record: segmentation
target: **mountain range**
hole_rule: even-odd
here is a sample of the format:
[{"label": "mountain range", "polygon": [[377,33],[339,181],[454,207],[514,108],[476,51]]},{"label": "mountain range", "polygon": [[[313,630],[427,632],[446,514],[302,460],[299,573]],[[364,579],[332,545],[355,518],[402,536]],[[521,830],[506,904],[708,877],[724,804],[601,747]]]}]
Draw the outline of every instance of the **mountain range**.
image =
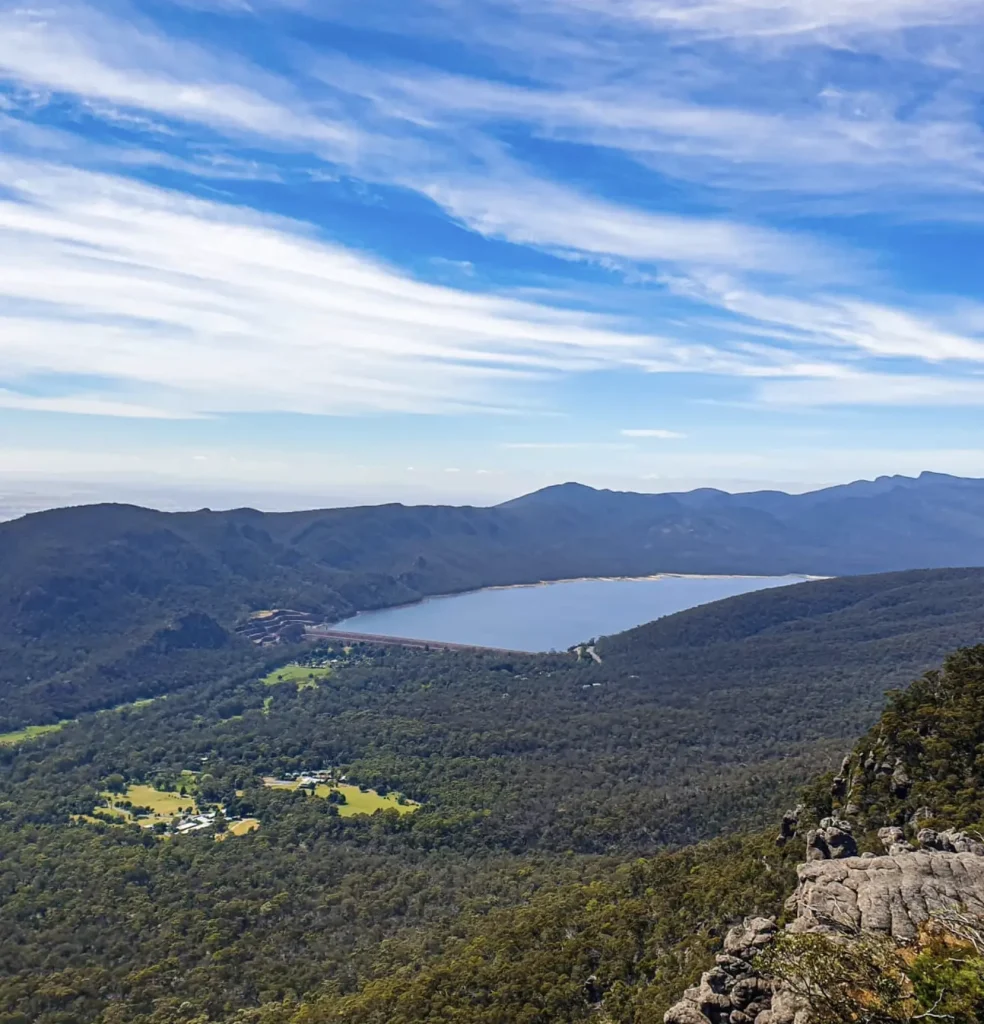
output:
[{"label": "mountain range", "polygon": [[707,488],[684,493],[650,494],[598,490],[576,483],[558,484],[491,508],[387,505],[268,514],[251,509],[166,513],[134,506],[106,504],[49,510],[0,524],[0,719],[18,723],[27,711],[10,709],[11,695],[72,715],[111,695],[132,698],[134,677],[152,688],[146,663],[164,648],[172,655],[158,670],[174,677],[182,645],[195,648],[199,634],[216,646],[215,629],[181,623],[188,614],[206,615],[227,630],[250,611],[279,606],[301,608],[335,619],[360,611],[483,586],[575,577],[675,573],[854,575],[917,568],[984,565],[984,481],[926,473],[917,478],[883,477],[798,495],[774,491],[732,494]]}]

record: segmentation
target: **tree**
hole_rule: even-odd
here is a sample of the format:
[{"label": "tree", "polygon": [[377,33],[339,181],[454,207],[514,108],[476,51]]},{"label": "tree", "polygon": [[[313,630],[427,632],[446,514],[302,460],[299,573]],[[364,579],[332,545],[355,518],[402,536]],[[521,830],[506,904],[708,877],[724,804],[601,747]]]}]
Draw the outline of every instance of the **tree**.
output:
[{"label": "tree", "polygon": [[105,781],[106,788],[109,792],[122,794],[127,790],[126,781],[121,774],[115,773],[108,776]]}]

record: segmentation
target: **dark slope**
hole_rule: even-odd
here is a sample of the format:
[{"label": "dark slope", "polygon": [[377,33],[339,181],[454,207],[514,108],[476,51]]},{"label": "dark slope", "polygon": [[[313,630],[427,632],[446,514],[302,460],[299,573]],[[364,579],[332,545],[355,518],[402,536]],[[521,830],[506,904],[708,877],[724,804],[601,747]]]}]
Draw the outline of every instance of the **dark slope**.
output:
[{"label": "dark slope", "polygon": [[887,478],[793,497],[775,492],[734,496],[706,490],[684,495],[650,495],[601,491],[574,484],[549,488],[494,508],[384,506],[274,514],[243,510],[170,514],[124,505],[85,506],[40,513],[0,525],[0,726],[77,712],[168,688],[194,677],[194,656],[186,658],[187,668],[147,664],[146,651],[160,650],[160,634],[192,612],[206,614],[227,629],[250,610],[274,606],[298,607],[330,617],[478,586],[583,576],[664,572],[776,574],[795,571],[837,575],[916,567],[984,564],[984,482],[923,474],[919,479]]}]

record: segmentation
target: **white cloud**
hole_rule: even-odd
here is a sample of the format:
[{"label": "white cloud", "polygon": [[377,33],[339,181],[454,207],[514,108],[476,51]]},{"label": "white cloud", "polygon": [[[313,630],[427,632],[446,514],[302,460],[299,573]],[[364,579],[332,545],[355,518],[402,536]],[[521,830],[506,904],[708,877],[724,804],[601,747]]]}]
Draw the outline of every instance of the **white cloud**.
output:
[{"label": "white cloud", "polygon": [[[82,394],[61,397],[20,394],[0,387],[0,408],[53,413],[118,417],[141,419],[165,419],[192,418],[187,414],[179,414],[169,410],[132,402],[115,401],[106,397]],[[0,340],[0,354],[5,349]],[[0,328],[4,324],[0,314]]]},{"label": "white cloud", "polygon": [[[225,130],[252,133],[274,140],[301,141],[345,149],[355,143],[358,134],[351,125],[342,125],[309,109],[307,103],[283,80],[230,58],[223,60],[189,43],[176,41],[121,20],[100,16],[90,9],[75,7],[41,11],[18,9],[0,12],[0,75],[28,86],[76,95],[90,101],[94,100]],[[236,72],[248,85],[229,80]],[[108,109],[103,116],[123,117]]]},{"label": "white cloud", "polygon": [[863,34],[890,31],[908,27],[959,24],[984,12],[981,0],[829,0],[819,5],[813,0],[670,0],[574,0],[575,6],[609,17],[624,18],[662,28],[709,34],[768,37],[779,36],[820,36],[828,30],[850,29]]},{"label": "white cloud", "polygon": [[[196,416],[224,412],[289,411],[305,413],[345,413],[377,410],[444,411],[522,405],[525,386],[544,374],[582,371],[657,357],[680,367],[702,357],[679,343],[637,333],[601,317],[538,303],[426,285],[346,249],[317,241],[306,226],[108,176],[31,163],[0,161],[0,184],[11,196],[0,201],[0,308],[5,314],[0,346],[7,390],[0,403],[117,415]],[[54,383],[59,398],[15,386],[41,378]],[[66,392],[73,378],[85,376],[85,393]],[[93,394],[92,377],[107,381],[105,393]]]},{"label": "white cloud", "polygon": [[964,378],[942,377],[908,374],[854,373],[831,379],[768,381],[757,386],[757,400],[763,404],[778,407],[797,408],[843,406],[898,406],[905,407],[928,406],[980,406],[984,401],[984,376],[978,375]]},{"label": "white cloud", "polygon": [[[63,92],[81,99],[91,112],[99,102],[107,119],[169,118],[270,147],[289,146],[340,166],[363,180],[405,186],[428,196],[469,228],[490,237],[565,253],[673,263],[690,262],[731,269],[828,276],[849,261],[842,252],[835,255],[809,239],[722,217],[677,216],[644,210],[606,200],[536,175],[481,130],[457,132],[432,121],[435,116],[454,107],[448,96],[484,93],[493,105],[507,103],[528,118],[538,102],[546,106],[540,117],[572,120],[578,132],[621,123],[638,136],[635,114],[583,97],[544,97],[458,80],[433,80],[419,112],[396,99],[380,106],[376,117],[367,117],[362,101],[373,80],[368,71],[348,64],[324,73],[332,88],[305,88],[225,54],[211,54],[187,43],[76,8],[52,22],[24,11],[0,14],[0,74],[33,88]],[[204,175],[222,175],[224,167],[206,159],[201,163]],[[255,174],[240,158],[225,173]],[[729,135],[748,138],[752,133],[739,127]],[[181,164],[172,154],[166,163]]]},{"label": "white cloud", "polygon": [[620,431],[622,436],[634,438],[647,438],[667,440],[680,439],[686,438],[686,434],[674,431],[664,429],[646,428],[638,429],[624,429]]},{"label": "white cloud", "polygon": [[[317,237],[312,227],[127,181],[27,160],[0,165],[1,294],[6,297],[0,353],[5,374],[0,406],[138,417],[170,417],[273,410],[318,414],[375,411],[500,410],[532,405],[533,388],[544,375],[614,368],[746,377],[767,405],[799,393],[805,405],[865,397],[857,380],[901,380],[894,392],[924,403],[977,392],[930,372],[984,362],[984,341],[970,311],[947,316],[858,297],[872,280],[869,263],[804,235],[712,213],[673,215],[596,195],[587,181],[565,183],[532,170],[497,133],[502,121],[516,121],[543,138],[606,146],[703,184],[768,182],[827,194],[888,183],[978,190],[984,167],[983,134],[954,96],[934,93],[924,106],[885,85],[862,93],[823,85],[809,98],[775,89],[790,65],[771,78],[733,47],[724,71],[708,65],[708,49],[662,64],[646,47],[658,34],[793,35],[846,26],[886,29],[899,24],[947,24],[979,9],[980,3],[838,0],[818,13],[804,0],[582,3],[529,5],[558,16],[553,36],[576,57],[566,66],[530,61],[523,85],[341,64],[306,70],[292,79],[165,35],[149,24],[113,19],[82,7],[0,13],[0,70],[42,96],[48,90],[77,97],[88,113],[152,136],[208,130],[198,163],[153,149],[110,151],[65,132],[17,140],[80,162],[152,163],[205,176],[249,175],[250,159],[222,152],[218,139],[306,153],[328,175],[338,166],[366,181],[400,185],[426,195],[474,233],[630,272],[652,286],[651,319],[661,328],[644,332],[631,323],[559,307],[587,304],[547,290],[543,298],[521,299],[436,287]],[[585,15],[611,25],[615,38],[585,36]],[[665,287],[683,302],[664,315]],[[893,392],[887,384],[872,388],[873,405]]]},{"label": "white cloud", "polygon": [[623,258],[632,261],[695,265],[794,275],[805,274],[826,278],[845,272],[843,256],[838,260],[815,241],[721,219],[688,217],[646,212],[591,197],[567,187],[532,178],[513,169],[487,179],[449,179],[420,187],[451,215],[482,235],[573,254],[582,253]]},{"label": "white cloud", "polygon": [[[801,350],[825,349],[829,356],[873,357],[879,359],[909,359],[931,364],[984,363],[984,312],[978,304],[937,299],[934,305],[950,311],[932,314],[915,312],[849,296],[820,293],[808,298],[760,292],[727,275],[706,275],[667,280],[668,285],[680,294],[720,308],[755,326],[763,338],[775,338]],[[838,372],[816,367],[808,374],[785,368],[788,376],[836,376]],[[757,349],[754,343],[741,346],[748,355]]]},{"label": "white cloud", "polygon": [[[370,101],[380,116],[390,122],[429,127],[434,134],[494,133],[503,121],[522,126],[542,138],[622,150],[647,168],[716,188],[774,194],[772,201],[801,202],[806,198],[832,197],[846,205],[847,197],[863,195],[869,204],[913,217],[974,216],[966,202],[941,208],[938,196],[978,196],[984,171],[984,136],[973,101],[943,92],[914,98],[906,89],[880,83],[878,89],[829,85],[818,90],[813,80],[801,85],[781,61],[742,69],[743,88],[728,91],[713,101],[694,98],[692,61],[685,76],[674,73],[674,59],[661,53],[649,62],[634,58],[630,49],[615,80],[596,83],[586,73],[524,85],[439,72],[426,67],[380,68],[337,59],[319,64],[316,73],[339,89]],[[936,196],[937,203],[913,206],[912,194]],[[907,205],[895,201],[902,193],[911,196]]]}]

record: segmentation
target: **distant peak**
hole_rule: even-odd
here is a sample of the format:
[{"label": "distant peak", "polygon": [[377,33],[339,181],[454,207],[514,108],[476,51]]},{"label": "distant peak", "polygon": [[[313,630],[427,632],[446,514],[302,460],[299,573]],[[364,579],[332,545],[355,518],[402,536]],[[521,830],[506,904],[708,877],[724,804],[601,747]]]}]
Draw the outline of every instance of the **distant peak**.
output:
[{"label": "distant peak", "polygon": [[558,500],[563,501],[608,493],[575,481],[570,481],[559,484],[551,485],[502,503],[499,507],[509,507],[520,503],[527,504]]}]

